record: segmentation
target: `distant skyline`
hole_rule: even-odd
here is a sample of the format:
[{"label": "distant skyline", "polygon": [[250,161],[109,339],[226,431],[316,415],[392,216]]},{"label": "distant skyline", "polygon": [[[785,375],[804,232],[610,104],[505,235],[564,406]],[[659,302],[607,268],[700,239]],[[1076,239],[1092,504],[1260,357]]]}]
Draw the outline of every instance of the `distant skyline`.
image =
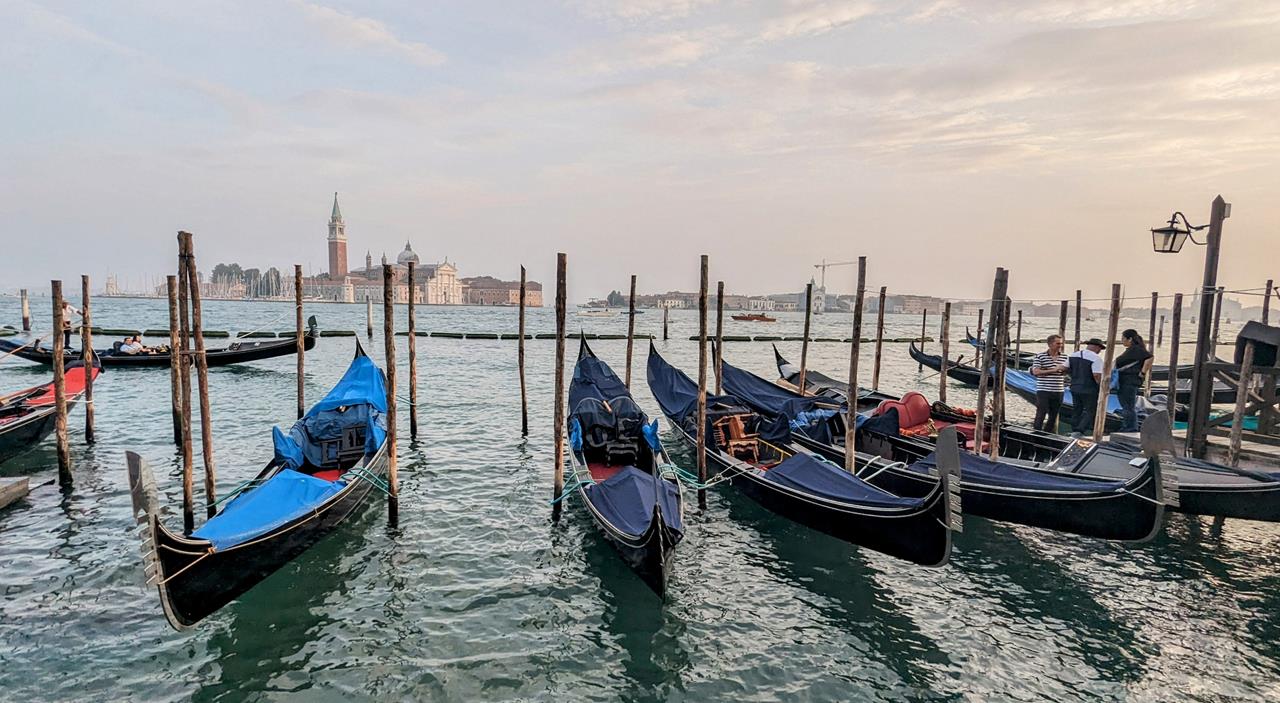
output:
[{"label": "distant skyline", "polygon": [[[1177,257],[1152,254],[1149,231],[1179,209],[1201,224],[1218,192],[1234,205],[1225,229],[1220,282],[1229,288],[1253,288],[1280,276],[1280,4],[1183,0],[997,0],[896,2],[803,0],[762,3],[697,0],[420,3],[275,1],[86,3],[9,1],[0,5],[7,40],[1,45],[0,208],[2,287],[46,290],[50,278],[157,275],[174,267],[177,229],[193,231],[202,270],[221,262],[325,271],[327,225],[334,190],[340,192],[351,260],[395,254],[410,240],[424,261],[456,260],[464,274],[516,278],[521,263],[552,292],[556,251],[569,253],[571,301],[604,295],[638,274],[641,291],[697,290],[698,254],[710,254],[712,281],[746,294],[794,291],[816,273],[811,264],[869,256],[869,288],[956,298],[987,297],[996,265],[1010,268],[1010,295],[1018,299],[1103,298],[1118,281],[1131,299],[1198,287],[1204,250],[1189,244]],[[833,293],[853,290],[853,266],[826,274]]]}]

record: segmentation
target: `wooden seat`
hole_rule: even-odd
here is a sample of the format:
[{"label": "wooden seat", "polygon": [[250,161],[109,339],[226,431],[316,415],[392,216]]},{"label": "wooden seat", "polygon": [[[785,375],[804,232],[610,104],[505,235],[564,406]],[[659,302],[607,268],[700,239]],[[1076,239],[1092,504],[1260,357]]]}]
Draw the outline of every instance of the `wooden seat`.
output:
[{"label": "wooden seat", "polygon": [[745,426],[742,415],[730,415],[719,419],[714,422],[713,427],[717,433],[720,444],[727,453],[742,460],[754,463],[758,460],[757,434],[747,432]]}]

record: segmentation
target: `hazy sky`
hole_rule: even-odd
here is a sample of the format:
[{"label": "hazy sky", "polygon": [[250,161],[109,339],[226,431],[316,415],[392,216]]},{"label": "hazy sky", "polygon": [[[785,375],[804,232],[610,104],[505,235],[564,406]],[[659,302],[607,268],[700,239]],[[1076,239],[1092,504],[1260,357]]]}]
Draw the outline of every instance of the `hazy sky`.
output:
[{"label": "hazy sky", "polygon": [[[53,277],[159,274],[173,267],[177,229],[194,231],[202,270],[220,261],[324,271],[326,224],[333,191],[340,191],[353,266],[370,250],[394,255],[408,238],[426,261],[449,257],[467,274],[515,275],[523,262],[535,279],[553,283],[555,251],[570,253],[570,298],[602,295],[638,273],[641,291],[697,288],[698,253],[710,253],[712,274],[734,292],[797,290],[820,261],[870,256],[870,282],[896,291],[956,296],[989,294],[994,267],[1009,267],[1014,298],[1061,298],[1081,287],[1099,297],[1120,281],[1133,296],[1197,287],[1204,249],[1163,257],[1151,253],[1148,231],[1179,208],[1201,223],[1219,191],[1235,206],[1224,237],[1223,282],[1248,288],[1280,276],[1280,3],[1178,0],[1003,0],[879,2],[661,0],[532,2],[136,1],[125,3],[0,1],[0,135],[0,288],[46,287]],[[829,288],[851,289],[853,267],[831,269]]]}]

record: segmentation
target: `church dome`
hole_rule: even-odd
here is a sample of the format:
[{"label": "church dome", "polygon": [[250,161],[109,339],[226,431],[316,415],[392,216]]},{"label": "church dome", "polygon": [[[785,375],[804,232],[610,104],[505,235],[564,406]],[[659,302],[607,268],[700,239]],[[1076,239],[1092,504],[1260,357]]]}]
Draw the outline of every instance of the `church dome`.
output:
[{"label": "church dome", "polygon": [[407,241],[403,251],[397,256],[397,264],[402,265],[406,265],[411,262],[418,266],[420,262],[418,255],[412,251],[411,246]]}]

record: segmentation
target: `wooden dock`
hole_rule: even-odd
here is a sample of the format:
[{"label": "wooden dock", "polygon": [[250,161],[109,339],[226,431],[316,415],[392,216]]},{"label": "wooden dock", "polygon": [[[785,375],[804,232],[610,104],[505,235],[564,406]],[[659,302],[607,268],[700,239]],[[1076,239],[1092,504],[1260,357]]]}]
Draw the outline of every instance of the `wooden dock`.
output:
[{"label": "wooden dock", "polygon": [[25,477],[13,479],[0,479],[0,510],[4,508],[26,496],[29,491],[29,480]]}]

